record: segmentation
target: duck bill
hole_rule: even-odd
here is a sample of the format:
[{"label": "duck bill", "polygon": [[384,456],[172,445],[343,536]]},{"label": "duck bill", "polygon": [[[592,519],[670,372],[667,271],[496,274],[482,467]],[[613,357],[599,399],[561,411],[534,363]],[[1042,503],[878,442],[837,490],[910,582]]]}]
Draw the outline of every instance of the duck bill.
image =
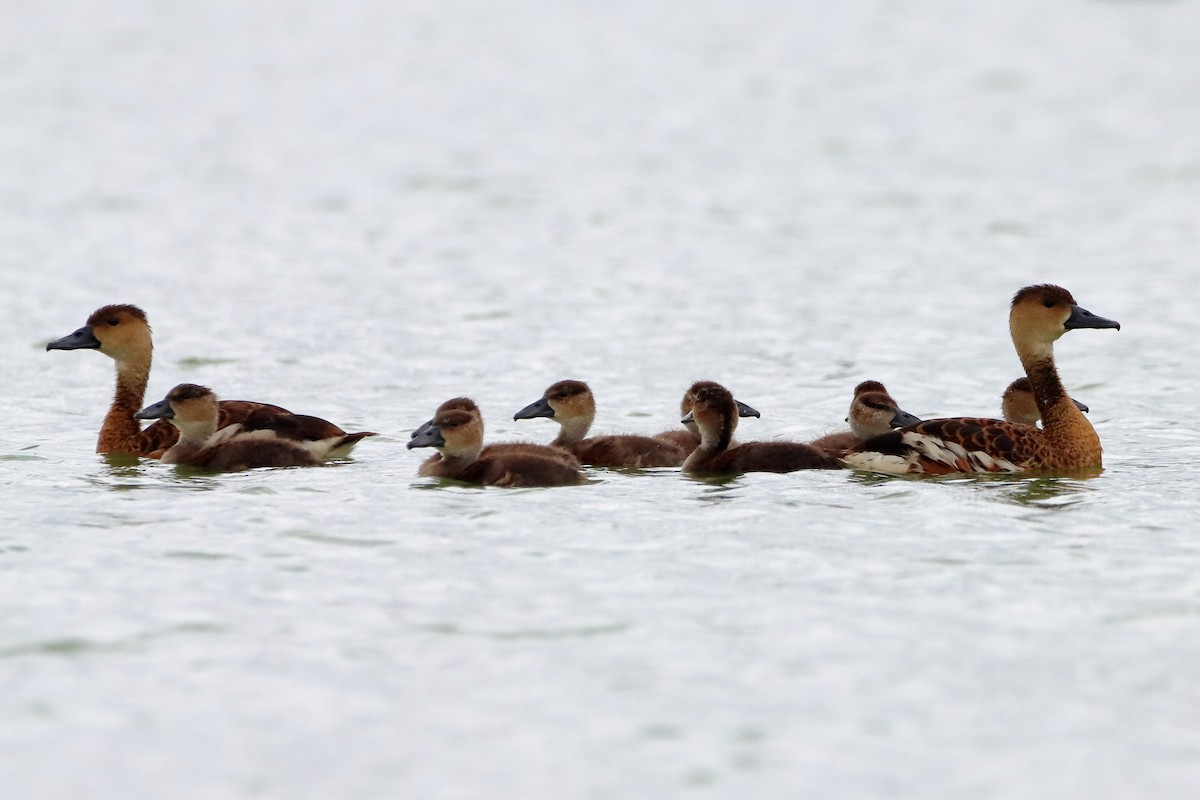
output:
[{"label": "duck bill", "polygon": [[430,419],[416,428],[410,435],[410,439],[414,439],[429,429],[434,423],[432,419]]},{"label": "duck bill", "polygon": [[1086,413],[1091,412],[1088,406],[1072,398],[1072,402],[1081,412]]},{"label": "duck bill", "polygon": [[446,445],[440,429],[437,425],[431,423],[427,423],[415,431],[406,446],[407,449],[412,449],[426,447],[441,447]]},{"label": "duck bill", "polygon": [[174,412],[167,400],[163,399],[142,409],[133,416],[137,419],[165,419],[169,420],[174,418]]},{"label": "duck bill", "polygon": [[688,424],[694,422],[694,414],[690,411],[679,421],[683,424]]},{"label": "duck bill", "polygon": [[901,409],[897,408],[893,417],[890,423],[890,427],[895,428],[902,428],[921,423],[921,419]]},{"label": "duck bill", "polygon": [[1073,306],[1071,314],[1063,326],[1068,330],[1083,328],[1102,329],[1113,329],[1120,330],[1120,325],[1117,321],[1101,317],[1079,306]]},{"label": "duck bill", "polygon": [[760,412],[746,404],[735,400],[738,408],[739,416],[743,418],[750,417],[761,418]]},{"label": "duck bill", "polygon": [[91,326],[84,326],[66,336],[46,344],[46,351],[55,350],[99,349],[102,343],[95,337]]},{"label": "duck bill", "polygon": [[513,416],[514,420],[530,419],[541,417],[548,417],[553,418],[556,414],[544,397],[524,407]]}]

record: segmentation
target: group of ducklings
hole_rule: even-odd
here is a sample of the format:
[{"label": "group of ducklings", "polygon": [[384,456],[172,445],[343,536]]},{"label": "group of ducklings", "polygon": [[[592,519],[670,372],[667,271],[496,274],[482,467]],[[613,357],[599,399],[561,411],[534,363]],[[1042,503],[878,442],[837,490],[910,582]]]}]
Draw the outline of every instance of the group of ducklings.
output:
[{"label": "group of ducklings", "polygon": [[[1118,324],[1081,309],[1064,288],[1039,284],[1016,292],[1010,312],[1010,333],[1027,374],[1003,392],[1003,420],[955,418],[923,421],[901,409],[881,383],[867,380],[856,386],[847,419],[850,429],[805,442],[769,441],[738,443],[734,438],[739,418],[761,416],[718,383],[700,380],[687,389],[680,403],[681,427],[652,436],[629,434],[587,437],[597,409],[591,388],[580,380],[560,380],[513,416],[515,420],[549,417],[560,425],[558,436],[548,445],[519,442],[484,444],[484,424],[478,406],[466,396],[449,400],[412,433],[406,447],[438,450],[419,467],[418,474],[484,485],[513,486],[553,486],[583,483],[582,467],[678,467],[693,475],[713,476],[755,471],[778,472],[849,467],[891,473],[1066,471],[1101,467],[1100,440],[1082,412],[1088,409],[1067,396],[1054,365],[1052,343],[1067,330],[1078,328],[1119,328]],[[265,403],[219,400],[210,389],[190,383],[177,385],[162,400],[142,408],[153,348],[145,312],[133,305],[109,305],[95,311],[83,327],[46,345],[47,350],[97,349],[116,361],[116,393],[100,432],[97,452],[137,454],[176,464],[217,469],[314,465],[345,454],[372,431],[349,433],[330,422]],[[156,420],[143,431],[140,420]]]}]

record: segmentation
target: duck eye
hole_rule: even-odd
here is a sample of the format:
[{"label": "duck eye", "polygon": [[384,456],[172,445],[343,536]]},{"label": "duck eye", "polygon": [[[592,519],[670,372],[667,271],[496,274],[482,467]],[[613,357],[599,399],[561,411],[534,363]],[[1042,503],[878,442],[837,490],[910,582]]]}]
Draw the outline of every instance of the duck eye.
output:
[{"label": "duck eye", "polygon": [[1044,301],[1044,306],[1047,308],[1054,308],[1057,304],[1055,300],[1048,299]]},{"label": "duck eye", "polygon": [[119,320],[116,318],[109,318],[106,323],[110,326],[116,326],[119,324]]}]

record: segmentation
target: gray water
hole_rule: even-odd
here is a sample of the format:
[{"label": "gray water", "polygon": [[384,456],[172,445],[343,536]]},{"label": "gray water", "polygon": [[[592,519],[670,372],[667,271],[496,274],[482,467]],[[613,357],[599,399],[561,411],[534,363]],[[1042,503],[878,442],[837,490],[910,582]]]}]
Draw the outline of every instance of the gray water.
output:
[{"label": "gray water", "polygon": [[[6,798],[1181,798],[1200,786],[1200,508],[1190,474],[1199,461],[1197,244],[1200,239],[1200,11],[1196,3],[1081,0],[778,2],[114,2],[0,9],[0,274],[4,274],[4,393],[11,419],[0,434],[0,795]],[[495,438],[551,439],[553,422],[510,418],[560,377],[588,379],[599,398],[596,432],[656,432],[676,425],[678,396],[694,378],[719,379],[764,416],[743,422],[741,438],[809,438],[840,426],[855,382],[874,377],[918,416],[997,414],[1000,390],[1020,372],[1006,330],[1007,301],[1019,286],[1051,280],[1124,329],[1070,332],[1056,349],[1069,391],[1087,405],[1105,447],[1106,472],[1094,479],[893,479],[832,472],[693,481],[674,471],[591,471],[589,486],[549,490],[468,489],[418,479],[407,433],[451,395],[474,395]],[[92,452],[113,381],[109,358],[42,349],[111,301],[141,304],[155,328],[156,356],[147,403],[184,380],[386,434],[361,444],[352,460],[321,468],[210,475]]]}]

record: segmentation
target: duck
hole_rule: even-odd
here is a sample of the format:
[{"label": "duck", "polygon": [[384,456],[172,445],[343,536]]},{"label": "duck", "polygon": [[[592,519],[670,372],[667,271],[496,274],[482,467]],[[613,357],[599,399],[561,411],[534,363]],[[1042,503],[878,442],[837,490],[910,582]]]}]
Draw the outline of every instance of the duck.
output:
[{"label": "duck", "polygon": [[919,418],[901,409],[881,382],[871,380],[860,382],[856,387],[846,420],[851,430],[827,434],[806,443],[831,455],[842,456],[855,444],[888,431],[920,422]]},{"label": "duck", "polygon": [[[502,442],[485,445],[480,452],[484,456],[512,453],[526,453],[560,460],[577,469],[581,466],[576,457],[561,449],[533,443],[521,442]],[[473,399],[464,396],[450,399],[439,405],[435,412],[435,416],[443,411],[454,410],[463,411],[479,418],[479,425],[483,436],[483,425],[482,416],[478,406]],[[436,469],[435,465],[443,459],[441,453],[434,453],[418,468],[418,475],[424,477],[433,475]],[[433,424],[433,417],[413,431],[410,438],[415,438]]]},{"label": "duck", "polygon": [[586,437],[595,415],[596,408],[593,393],[587,383],[577,380],[561,380],[549,386],[540,398],[514,414],[514,420],[548,417],[560,424],[561,430],[550,445],[575,455],[584,465],[618,468],[679,467],[688,455],[683,447],[655,437],[628,434]]},{"label": "duck", "polygon": [[1092,471],[1102,468],[1102,447],[1097,433],[1065,391],[1054,360],[1053,343],[1068,331],[1079,329],[1120,329],[1119,322],[1096,315],[1078,305],[1070,292],[1055,284],[1040,284],[1023,287],[1013,296],[1009,317],[1010,337],[1030,383],[1044,427],[993,419],[953,418],[929,420],[866,440],[850,449],[843,460],[850,468],[894,474],[939,474],[985,472],[1011,473]]},{"label": "duck", "polygon": [[783,441],[759,441],[730,446],[739,418],[737,403],[726,387],[716,384],[704,387],[696,394],[691,411],[682,418],[682,423],[695,422],[701,434],[701,445],[689,455],[682,466],[684,472],[701,476],[715,476],[749,472],[789,472],[807,469],[840,469],[842,464],[839,460],[808,444]]},{"label": "duck", "polygon": [[483,422],[480,414],[460,409],[451,408],[437,412],[429,422],[417,430],[406,445],[408,449],[435,447],[441,456],[437,462],[422,464],[420,475],[456,480],[477,485],[511,487],[544,487],[574,485],[585,482],[584,473],[561,458],[517,451],[485,453],[483,445]]},{"label": "duck", "polygon": [[[180,384],[172,389],[163,400],[143,408],[134,417],[138,419],[162,419],[180,430],[181,438],[160,456],[165,463],[188,463],[180,460],[204,449],[211,451],[207,458],[217,458],[217,450],[233,450],[235,442],[239,452],[253,450],[249,443],[264,443],[264,451],[281,452],[275,445],[281,443],[289,448],[305,450],[316,462],[347,456],[353,446],[363,439],[378,434],[368,431],[349,433],[333,423],[315,416],[296,414],[269,407],[255,409],[241,421],[219,428],[219,402],[210,388],[193,384]],[[302,464],[280,464],[262,463],[254,466],[294,466]],[[207,463],[187,464],[191,466],[207,466]]]},{"label": "duck", "polygon": [[314,466],[323,462],[321,458],[301,442],[289,436],[238,435],[227,428],[218,435],[219,401],[210,388],[194,384],[180,384],[173,388],[165,398],[138,411],[134,416],[138,419],[165,420],[180,431],[178,440],[161,455],[162,463],[222,470],[236,470],[260,467]]},{"label": "duck", "polygon": [[[46,351],[94,349],[112,358],[115,362],[116,386],[114,396],[99,432],[96,451],[103,454],[127,454],[158,458],[179,439],[179,430],[167,421],[156,422],[143,430],[135,417],[144,402],[153,353],[152,333],[145,312],[137,306],[128,304],[113,304],[100,307],[88,317],[86,324],[73,332],[46,345]],[[274,405],[250,401],[226,400],[219,403],[217,426],[221,428],[242,420],[255,410],[267,408],[286,413],[285,409]]]},{"label": "duck", "polygon": [[[1015,380],[1005,389],[1001,399],[1002,415],[1004,419],[1009,422],[1031,425],[1037,425],[1041,418],[1033,391],[1027,378],[1022,377]],[[1071,401],[1081,412],[1089,413],[1089,407],[1072,397]]]},{"label": "duck", "polygon": [[[700,444],[701,438],[696,423],[692,422],[685,425],[684,429],[674,429],[657,434],[653,438],[659,439],[679,447],[689,454]],[[697,392],[704,387],[719,385],[712,381],[706,380],[700,380],[692,384],[684,394],[680,404],[680,413],[681,417],[690,412]],[[735,399],[739,410],[739,417],[750,417],[761,418],[761,414],[756,409]]]}]

